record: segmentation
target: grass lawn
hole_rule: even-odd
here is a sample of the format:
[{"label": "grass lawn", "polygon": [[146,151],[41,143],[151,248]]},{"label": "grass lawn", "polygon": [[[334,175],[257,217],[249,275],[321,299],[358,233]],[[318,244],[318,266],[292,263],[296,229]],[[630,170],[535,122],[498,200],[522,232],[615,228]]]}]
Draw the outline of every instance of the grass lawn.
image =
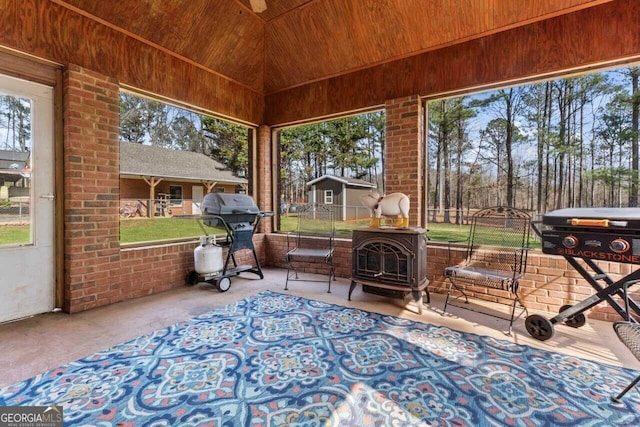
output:
[{"label": "grass lawn", "polygon": [[[120,242],[124,244],[142,242],[175,239],[193,237],[195,238],[206,235],[196,219],[190,218],[180,219],[182,218],[136,218],[134,219],[120,219]],[[204,226],[207,235],[220,234],[226,234],[224,229]]]},{"label": "grass lawn", "polygon": [[29,225],[22,225],[16,226],[13,225],[9,226],[0,226],[0,245],[13,244],[11,245],[20,244],[25,244],[30,243],[30,229]]},{"label": "grass lawn", "polygon": [[[466,240],[469,234],[470,225],[461,225],[438,223],[430,223],[428,226],[428,236],[431,242],[442,242],[446,243],[450,241],[461,241]],[[370,221],[367,219],[357,222],[336,222],[336,235],[339,237],[350,237],[352,229],[359,227],[368,226]],[[297,224],[296,217],[281,217],[281,231],[295,231]],[[533,248],[540,248],[540,243],[532,237],[530,237],[529,246]],[[501,242],[493,241],[487,241],[486,244],[498,244]]]},{"label": "grass lawn", "polygon": [[[120,242],[124,244],[186,238],[197,238],[205,234],[195,219],[167,218],[137,218],[133,219],[121,219],[120,224]],[[446,242],[454,240],[465,240],[469,232],[469,226],[465,225],[460,226],[451,224],[430,223],[428,227],[428,236],[432,242]],[[30,243],[29,225],[20,226],[0,226],[0,245]],[[355,228],[369,225],[369,219],[357,222],[336,222],[336,236],[341,237],[350,237],[351,231]],[[281,231],[295,231],[297,224],[296,217],[281,217]],[[227,233],[221,228],[214,228],[205,226],[206,234],[210,235],[215,234],[225,235]],[[540,249],[540,243],[531,236],[529,245],[536,249]]]},{"label": "grass lawn", "polygon": [[[469,226],[460,226],[449,224],[434,224],[428,226],[429,231],[428,236],[433,241],[438,241],[447,242],[450,240],[463,240],[467,238],[469,231]],[[336,221],[336,236],[350,236],[354,228],[369,226],[370,220],[367,219],[356,222],[346,222]],[[297,218],[293,216],[291,217],[281,217],[281,231],[295,231],[297,226]]]}]

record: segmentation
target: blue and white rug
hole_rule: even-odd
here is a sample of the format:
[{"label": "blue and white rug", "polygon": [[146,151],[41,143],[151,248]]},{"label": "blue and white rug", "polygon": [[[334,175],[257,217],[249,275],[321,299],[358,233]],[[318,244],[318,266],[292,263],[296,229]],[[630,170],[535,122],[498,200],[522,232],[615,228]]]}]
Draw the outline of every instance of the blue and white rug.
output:
[{"label": "blue and white rug", "polygon": [[640,393],[629,391],[621,405],[611,403],[610,396],[624,388],[638,373],[637,372],[447,328],[272,292],[264,292],[82,359],[0,390],[0,405],[63,405],[65,425],[132,426],[136,425],[175,426],[402,426],[550,426],[587,426],[640,425]]}]

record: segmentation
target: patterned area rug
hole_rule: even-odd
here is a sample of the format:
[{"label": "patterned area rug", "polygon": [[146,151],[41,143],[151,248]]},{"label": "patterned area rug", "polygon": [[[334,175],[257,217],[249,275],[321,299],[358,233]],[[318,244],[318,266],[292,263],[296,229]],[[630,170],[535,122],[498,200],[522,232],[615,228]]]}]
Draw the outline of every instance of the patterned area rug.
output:
[{"label": "patterned area rug", "polygon": [[638,391],[631,391],[620,406],[611,402],[610,396],[628,384],[636,372],[446,328],[267,291],[93,355],[0,390],[0,405],[64,405],[65,425],[131,426],[136,425],[207,426],[406,426],[449,425],[490,426],[587,425],[591,426],[640,425],[640,399]]}]

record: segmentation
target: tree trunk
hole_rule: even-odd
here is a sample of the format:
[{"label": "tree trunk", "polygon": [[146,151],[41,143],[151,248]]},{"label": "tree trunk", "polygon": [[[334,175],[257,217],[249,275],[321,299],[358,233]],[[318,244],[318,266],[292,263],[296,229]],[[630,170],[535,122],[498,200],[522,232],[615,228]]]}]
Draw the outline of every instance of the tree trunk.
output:
[{"label": "tree trunk", "polygon": [[631,74],[632,84],[632,133],[631,137],[632,145],[631,155],[632,159],[632,175],[630,192],[629,197],[629,207],[638,207],[638,178],[639,168],[638,147],[639,137],[638,133],[639,129],[640,97],[639,84],[640,68],[635,67],[630,70]]}]

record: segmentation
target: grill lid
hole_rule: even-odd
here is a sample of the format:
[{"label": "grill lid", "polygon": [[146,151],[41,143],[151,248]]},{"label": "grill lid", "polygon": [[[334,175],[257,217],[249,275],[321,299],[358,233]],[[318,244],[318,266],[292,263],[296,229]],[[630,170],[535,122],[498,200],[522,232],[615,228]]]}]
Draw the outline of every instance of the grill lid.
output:
[{"label": "grill lid", "polygon": [[209,193],[204,198],[202,204],[202,209],[204,214],[217,215],[241,215],[245,214],[256,215],[260,212],[258,208],[251,197],[245,194],[213,193]]},{"label": "grill lid", "polygon": [[544,215],[542,222],[545,225],[558,227],[587,228],[613,228],[633,230],[640,230],[640,208],[568,208],[554,211]]}]

